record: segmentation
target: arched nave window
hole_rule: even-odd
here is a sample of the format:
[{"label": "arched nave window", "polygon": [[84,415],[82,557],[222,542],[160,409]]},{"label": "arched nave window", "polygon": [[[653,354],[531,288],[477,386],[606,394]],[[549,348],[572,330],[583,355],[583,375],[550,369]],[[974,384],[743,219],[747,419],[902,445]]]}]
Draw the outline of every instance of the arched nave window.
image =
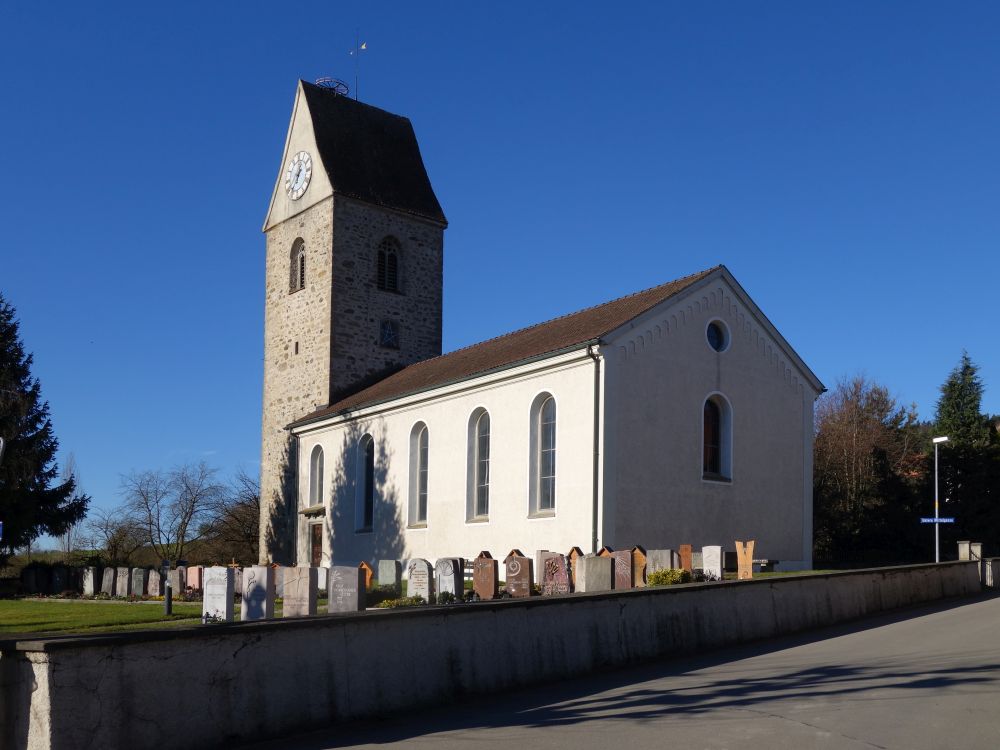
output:
[{"label": "arched nave window", "polygon": [[705,400],[703,410],[703,479],[729,481],[732,477],[732,412],[728,401],[720,394],[714,394]]},{"label": "arched nave window", "polygon": [[467,521],[487,521],[489,516],[490,467],[490,414],[484,409],[480,408],[473,412],[469,422],[468,461]]},{"label": "arched nave window", "polygon": [[532,403],[530,411],[530,436],[529,440],[530,460],[530,469],[529,512],[533,515],[549,515],[555,512],[556,448],[556,403],[551,394],[543,393],[537,396]]},{"label": "arched nave window", "polygon": [[356,530],[360,532],[370,532],[373,527],[375,492],[374,457],[374,441],[371,435],[366,434],[361,439],[359,445],[356,510]]},{"label": "arched nave window", "polygon": [[426,526],[427,521],[428,495],[428,450],[429,438],[427,426],[423,422],[419,422],[411,429],[410,442],[410,485],[408,525],[412,527]]},{"label": "arched nave window", "polygon": [[324,499],[323,495],[324,489],[323,481],[324,461],[324,456],[322,446],[316,445],[311,452],[310,465],[309,492],[309,505],[314,506],[324,504]]}]

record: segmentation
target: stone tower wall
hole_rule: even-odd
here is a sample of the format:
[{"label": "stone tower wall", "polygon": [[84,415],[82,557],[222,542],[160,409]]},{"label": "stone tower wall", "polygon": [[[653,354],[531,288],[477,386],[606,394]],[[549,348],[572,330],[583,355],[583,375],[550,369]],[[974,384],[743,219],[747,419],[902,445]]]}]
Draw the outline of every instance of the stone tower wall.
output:
[{"label": "stone tower wall", "polygon": [[[264,389],[262,437],[260,560],[291,563],[309,553],[298,538],[307,531],[305,521],[297,515],[295,473],[288,468],[295,459],[285,426],[389,369],[441,354],[443,259],[443,226],[335,194],[271,229],[267,234]],[[396,238],[401,245],[400,294],[377,289],[377,247],[388,234]],[[290,252],[298,236],[306,242],[306,289],[290,293]],[[389,319],[399,323],[400,349],[385,349],[378,344],[380,322]]]}]

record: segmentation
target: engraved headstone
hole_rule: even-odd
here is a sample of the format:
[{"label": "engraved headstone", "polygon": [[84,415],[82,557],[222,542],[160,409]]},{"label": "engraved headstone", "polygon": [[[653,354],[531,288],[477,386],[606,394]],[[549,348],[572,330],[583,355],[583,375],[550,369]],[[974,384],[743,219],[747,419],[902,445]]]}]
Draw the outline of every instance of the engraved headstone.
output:
[{"label": "engraved headstone", "polygon": [[493,559],[488,551],[481,551],[473,562],[473,590],[481,600],[491,600],[496,597],[499,586],[499,565],[497,560]]},{"label": "engraved headstone", "polygon": [[101,593],[111,596],[116,596],[116,569],[112,567],[108,567],[103,570],[102,575]]},{"label": "engraved headstone", "polygon": [[738,580],[744,580],[751,579],[753,574],[753,553],[755,544],[754,540],[750,540],[745,544],[740,541],[736,541],[736,549],[738,561]]},{"label": "engraved headstone", "polygon": [[115,585],[116,591],[116,595],[122,597],[126,597],[130,596],[132,592],[131,583],[131,570],[126,567],[120,567],[116,569],[116,580]]},{"label": "engraved headstone", "polygon": [[698,551],[692,551],[692,571],[702,571],[704,565],[702,552]]},{"label": "engraved headstone", "polygon": [[508,558],[506,565],[505,578],[506,590],[511,597],[515,598],[530,597],[532,593],[533,573],[533,561],[526,557],[513,556]]},{"label": "engraved headstone", "polygon": [[268,619],[274,618],[274,602],[275,598],[274,575],[274,570],[268,566],[252,566],[245,569],[242,579],[241,598],[241,621],[248,621]]},{"label": "engraved headstone", "polygon": [[407,591],[407,597],[419,596],[429,603],[432,592],[432,566],[428,561],[420,558],[409,559],[407,566],[407,578],[408,580]]},{"label": "engraved headstone", "polygon": [[317,588],[318,580],[317,569],[309,566],[285,567],[283,607],[283,618],[315,615],[317,611]]},{"label": "engraved headstone", "polygon": [[646,565],[647,561],[646,550],[641,546],[637,545],[632,548],[631,552],[633,576],[633,585],[636,587],[645,587],[646,583]]},{"label": "engraved headstone", "polygon": [[632,574],[632,555],[630,550],[623,550],[611,553],[611,558],[614,564],[614,577],[613,584],[615,589],[630,589],[633,587]]},{"label": "engraved headstone", "polygon": [[68,581],[68,571],[66,567],[62,565],[57,565],[52,568],[51,575],[51,593],[56,594],[60,594],[69,588]]},{"label": "engraved headstone", "polygon": [[366,605],[366,573],[362,568],[349,566],[332,566],[328,568],[328,587],[327,591],[328,601],[327,609],[328,613],[365,611]]},{"label": "engraved headstone", "polygon": [[98,568],[94,567],[85,567],[83,570],[82,594],[86,596],[93,596],[99,591],[98,576]]},{"label": "engraved headstone", "polygon": [[[242,568],[236,567],[232,569],[234,569],[234,584],[236,588],[236,591],[243,591],[243,572]],[[185,580],[185,587],[186,585],[186,578]]]},{"label": "engraved headstone", "polygon": [[203,585],[202,581],[203,575],[203,566],[189,566],[187,570],[187,579],[186,584],[188,588],[195,592],[201,591]]},{"label": "engraved headstone", "polygon": [[163,596],[163,579],[162,572],[157,569],[151,569],[147,582],[147,587],[146,591],[148,596],[155,597]]},{"label": "engraved headstone", "polygon": [[535,582],[540,588],[543,580],[544,568],[544,562],[548,556],[558,554],[547,550],[536,550],[534,561],[534,573],[536,577]]},{"label": "engraved headstone", "polygon": [[580,548],[575,546],[566,554],[569,570],[571,587],[575,587],[576,566],[576,562],[579,558],[584,556],[584,554]]},{"label": "engraved headstone", "polygon": [[365,585],[366,589],[371,587],[374,579],[374,571],[370,564],[365,561],[360,562],[358,567],[365,572]]},{"label": "engraved headstone", "polygon": [[544,569],[542,573],[541,591],[543,595],[567,594],[571,592],[569,572],[566,558],[560,554],[550,554],[545,556],[542,562]]},{"label": "engraved headstone", "polygon": [[438,597],[445,593],[449,593],[459,598],[464,594],[463,571],[460,559],[456,558],[443,558],[438,560],[435,565],[435,586]]},{"label": "engraved headstone", "polygon": [[596,592],[613,590],[613,572],[614,562],[610,556],[588,555],[578,560],[576,590],[578,592]]},{"label": "engraved headstone", "polygon": [[329,582],[328,575],[328,568],[321,566],[317,568],[317,588],[321,595],[327,591]]},{"label": "engraved headstone", "polygon": [[692,570],[692,545],[688,544],[679,545],[680,565],[681,569],[691,572]]},{"label": "engraved headstone", "polygon": [[970,548],[971,542],[966,540],[957,541],[958,549],[958,561],[968,561],[971,557],[971,552]]},{"label": "engraved headstone", "polygon": [[234,618],[234,608],[235,576],[232,568],[218,566],[207,568],[204,573],[203,592],[203,610],[202,619],[203,623],[214,622],[232,622]]},{"label": "engraved headstone", "polygon": [[651,573],[661,570],[673,569],[677,567],[675,563],[676,554],[673,550],[665,549],[656,549],[647,551],[647,576]]},{"label": "engraved headstone", "polygon": [[506,555],[503,561],[505,565],[511,559],[515,557],[524,557],[524,555],[518,548],[514,548]]},{"label": "engraved headstone", "polygon": [[167,581],[172,590],[172,596],[177,596],[184,591],[183,582],[179,571],[175,568],[168,570]]},{"label": "engraved headstone", "polygon": [[723,580],[722,551],[722,546],[707,546],[702,548],[703,567],[703,571],[705,575],[717,580]]},{"label": "engraved headstone", "polygon": [[392,587],[397,597],[401,590],[401,575],[402,567],[399,560],[392,559],[378,560],[378,580],[379,586],[386,587],[384,586]]},{"label": "engraved headstone", "polygon": [[[178,591],[182,592],[186,591],[188,586],[187,577],[187,564],[182,564],[177,566],[176,569],[178,573],[179,583],[180,588],[175,590],[175,595]],[[236,590],[239,591],[239,585],[237,580],[237,586]]]},{"label": "engraved headstone", "polygon": [[131,589],[132,593],[137,597],[141,597],[147,589],[149,574],[149,570],[144,568],[135,568],[132,570]]}]

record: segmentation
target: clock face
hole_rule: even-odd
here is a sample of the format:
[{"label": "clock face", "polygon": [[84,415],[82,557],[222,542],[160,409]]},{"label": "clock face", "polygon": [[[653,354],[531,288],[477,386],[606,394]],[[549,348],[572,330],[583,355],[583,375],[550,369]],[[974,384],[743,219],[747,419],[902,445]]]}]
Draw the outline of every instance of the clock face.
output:
[{"label": "clock face", "polygon": [[291,158],[286,171],[285,182],[286,193],[293,200],[299,199],[305,192],[310,181],[312,169],[311,155],[304,151],[300,151]]}]

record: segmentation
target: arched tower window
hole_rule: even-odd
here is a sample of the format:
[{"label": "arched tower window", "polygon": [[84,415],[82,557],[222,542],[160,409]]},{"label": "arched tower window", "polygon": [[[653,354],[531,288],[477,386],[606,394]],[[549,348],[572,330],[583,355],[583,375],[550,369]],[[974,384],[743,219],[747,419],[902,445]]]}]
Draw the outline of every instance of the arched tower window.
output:
[{"label": "arched tower window", "polygon": [[720,394],[713,394],[704,401],[703,412],[703,479],[720,481],[730,481],[732,477],[732,412],[728,401]]},{"label": "arched tower window", "polygon": [[371,532],[373,525],[375,490],[374,455],[374,441],[371,435],[365,434],[359,444],[356,508],[356,531],[363,532]]},{"label": "arched tower window", "polygon": [[529,510],[530,514],[549,515],[555,512],[556,444],[556,402],[550,393],[541,393],[532,402],[530,412],[529,460],[530,464]]},{"label": "arched tower window", "polygon": [[419,421],[411,430],[410,443],[410,489],[408,522],[410,526],[423,526],[427,524],[428,496],[428,453],[429,439],[427,425]]},{"label": "arched tower window", "polygon": [[468,438],[468,458],[467,521],[487,521],[489,516],[490,462],[490,414],[481,408],[474,411],[470,418]]},{"label": "arched tower window", "polygon": [[304,240],[301,238],[297,238],[292,245],[290,257],[290,292],[295,292],[305,288],[306,270],[306,262]]},{"label": "arched tower window", "polygon": [[400,279],[401,251],[400,243],[393,236],[386,236],[378,246],[377,265],[377,289],[399,293],[401,289]]},{"label": "arched tower window", "polygon": [[324,460],[323,448],[317,444],[313,449],[310,460],[309,493],[309,505],[314,506],[324,504],[324,499],[323,495],[324,489],[323,482]]}]

